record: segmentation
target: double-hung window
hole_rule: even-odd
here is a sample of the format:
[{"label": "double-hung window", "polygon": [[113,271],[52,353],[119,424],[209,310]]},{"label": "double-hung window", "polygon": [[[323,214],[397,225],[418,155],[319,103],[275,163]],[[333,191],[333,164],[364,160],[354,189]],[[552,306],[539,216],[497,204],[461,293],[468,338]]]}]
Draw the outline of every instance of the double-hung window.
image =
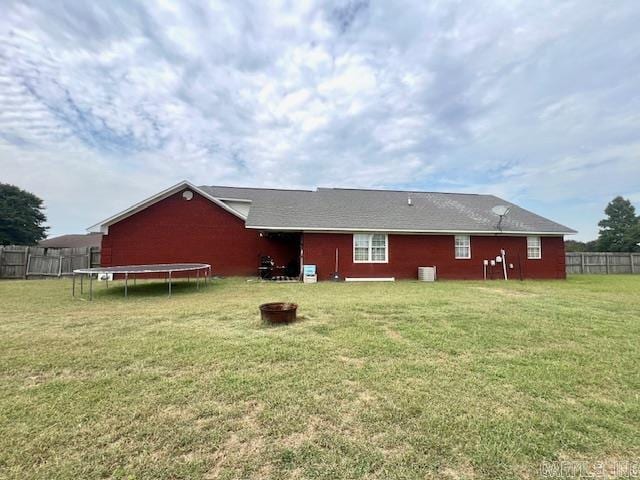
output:
[{"label": "double-hung window", "polygon": [[470,236],[468,235],[455,235],[455,259],[470,259],[471,255]]},{"label": "double-hung window", "polygon": [[386,234],[353,234],[353,249],[354,247],[353,258],[355,263],[388,263],[388,238]]},{"label": "double-hung window", "polygon": [[541,237],[537,236],[528,236],[527,239],[527,259],[541,259]]}]

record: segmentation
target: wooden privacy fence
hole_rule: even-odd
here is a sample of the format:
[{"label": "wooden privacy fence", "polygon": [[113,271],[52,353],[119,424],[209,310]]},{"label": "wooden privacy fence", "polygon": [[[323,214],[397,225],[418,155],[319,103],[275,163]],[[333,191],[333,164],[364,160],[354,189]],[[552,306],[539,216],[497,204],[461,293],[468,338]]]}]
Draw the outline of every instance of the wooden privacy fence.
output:
[{"label": "wooden privacy fence", "polygon": [[566,274],[640,274],[640,253],[610,252],[566,252]]},{"label": "wooden privacy fence", "polygon": [[[100,266],[100,247],[65,248],[59,249],[39,247],[15,246],[0,246],[0,278],[20,279],[50,277],[59,277],[71,274],[74,269],[96,267]],[[640,253],[606,252],[566,252],[566,274],[640,274]]]},{"label": "wooden privacy fence", "polygon": [[71,274],[74,269],[95,267],[100,266],[100,248],[94,247],[68,248],[52,248],[21,246],[0,246],[0,278],[7,278],[20,279],[46,277],[58,277]]}]

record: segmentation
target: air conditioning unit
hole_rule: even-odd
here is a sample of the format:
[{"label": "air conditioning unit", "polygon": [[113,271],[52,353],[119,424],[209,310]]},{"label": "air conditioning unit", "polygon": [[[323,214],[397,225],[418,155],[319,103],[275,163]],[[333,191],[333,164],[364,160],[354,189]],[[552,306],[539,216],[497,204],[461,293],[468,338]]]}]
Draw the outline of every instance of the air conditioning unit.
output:
[{"label": "air conditioning unit", "polygon": [[436,266],[430,267],[418,267],[418,277],[419,281],[432,282],[436,280]]}]

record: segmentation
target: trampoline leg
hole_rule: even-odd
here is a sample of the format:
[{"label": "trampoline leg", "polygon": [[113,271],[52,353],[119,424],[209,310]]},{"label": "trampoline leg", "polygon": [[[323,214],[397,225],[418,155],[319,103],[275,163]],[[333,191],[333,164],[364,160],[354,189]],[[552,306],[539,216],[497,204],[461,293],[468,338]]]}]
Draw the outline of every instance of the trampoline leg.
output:
[{"label": "trampoline leg", "polygon": [[135,286],[136,284],[136,280],[137,278],[134,274],[133,281],[133,285]]},{"label": "trampoline leg", "polygon": [[81,273],[80,276],[80,293],[82,296],[83,292],[83,282],[84,274]]},{"label": "trampoline leg", "polygon": [[125,273],[125,288],[124,290],[125,298],[128,298],[128,273]]},{"label": "trampoline leg", "polygon": [[172,279],[171,276],[172,272],[170,270],[168,273],[168,296],[171,296]]},{"label": "trampoline leg", "polygon": [[105,281],[107,290],[109,287],[108,273],[106,277],[105,275]]},{"label": "trampoline leg", "polygon": [[91,274],[89,274],[89,299],[92,300],[92,287],[93,275]]},{"label": "trampoline leg", "polygon": [[199,281],[200,279],[199,270],[197,270],[196,275],[196,287],[198,291],[199,289]]},{"label": "trampoline leg", "polygon": [[72,297],[75,297],[75,282],[76,278],[75,277],[75,272],[72,276]]}]

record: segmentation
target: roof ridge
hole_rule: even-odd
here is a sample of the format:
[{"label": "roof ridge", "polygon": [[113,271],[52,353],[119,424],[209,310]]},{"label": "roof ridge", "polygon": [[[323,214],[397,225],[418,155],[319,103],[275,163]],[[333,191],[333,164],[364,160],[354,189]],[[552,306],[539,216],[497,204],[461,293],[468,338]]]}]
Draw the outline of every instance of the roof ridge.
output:
[{"label": "roof ridge", "polygon": [[197,188],[219,188],[234,189],[279,191],[292,192],[305,192],[314,193],[323,190],[356,191],[384,192],[403,193],[420,193],[433,194],[456,195],[483,196],[487,197],[491,196],[503,200],[491,193],[478,193],[456,192],[436,191],[414,190],[387,189],[383,188],[366,188],[344,187],[316,187],[316,189],[292,189],[282,188],[260,187],[239,186],[221,185],[201,185]]},{"label": "roof ridge", "polygon": [[202,185],[197,188],[221,188],[236,189],[259,190],[283,191],[294,192],[315,192],[315,190],[301,189],[272,188],[266,187],[257,187],[239,186],[217,185]]},{"label": "roof ridge", "polygon": [[318,187],[317,190],[334,190],[357,191],[389,192],[398,193],[429,193],[453,195],[462,195],[485,196],[491,196],[495,197],[495,195],[487,193],[476,193],[454,192],[431,191],[417,190],[409,190],[387,189],[381,188],[377,189],[371,188],[360,188],[338,187]]}]

